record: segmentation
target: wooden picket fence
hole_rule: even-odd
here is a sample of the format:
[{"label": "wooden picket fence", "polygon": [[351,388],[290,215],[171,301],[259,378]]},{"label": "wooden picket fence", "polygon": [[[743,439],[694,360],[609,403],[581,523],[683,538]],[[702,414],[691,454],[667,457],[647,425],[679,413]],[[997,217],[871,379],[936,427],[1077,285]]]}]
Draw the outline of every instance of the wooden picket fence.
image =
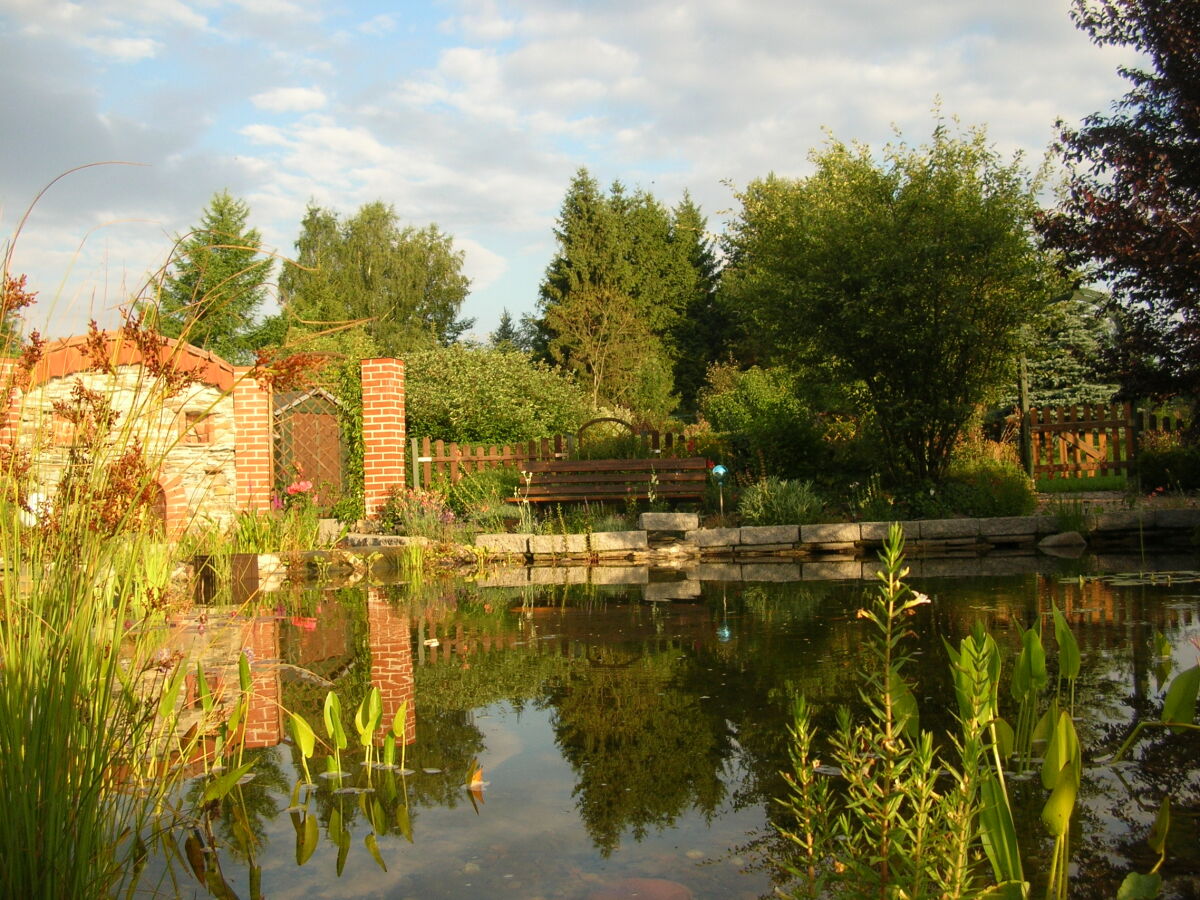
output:
[{"label": "wooden picket fence", "polygon": [[[558,435],[553,437],[505,446],[464,444],[439,440],[413,438],[410,442],[410,486],[416,488],[447,480],[454,484],[466,474],[488,468],[508,467],[520,470],[528,460],[574,459],[579,445],[578,437],[570,435]],[[687,439],[681,434],[646,431],[636,435],[645,451],[651,455],[674,456],[687,451]]]},{"label": "wooden picket fence", "polygon": [[1129,474],[1136,455],[1140,435],[1148,431],[1169,432],[1182,429],[1184,422],[1178,414],[1156,415],[1148,409],[1135,409],[1131,403],[1120,404],[1030,408],[1028,424],[1033,474],[1034,478],[1087,477]]}]

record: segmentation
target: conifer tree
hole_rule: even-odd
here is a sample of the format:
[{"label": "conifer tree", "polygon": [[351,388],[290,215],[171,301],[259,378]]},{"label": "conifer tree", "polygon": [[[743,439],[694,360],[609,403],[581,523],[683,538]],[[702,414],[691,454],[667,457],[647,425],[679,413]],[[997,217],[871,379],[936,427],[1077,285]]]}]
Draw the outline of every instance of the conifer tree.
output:
[{"label": "conifer tree", "polygon": [[157,309],[145,309],[158,330],[168,337],[181,338],[235,363],[248,362],[250,339],[256,314],[265,296],[265,285],[273,264],[260,253],[261,236],[257,229],[247,227],[250,207],[224,190],[215,194],[203,212],[200,223],[190,234],[179,239],[176,258],[165,280]]}]

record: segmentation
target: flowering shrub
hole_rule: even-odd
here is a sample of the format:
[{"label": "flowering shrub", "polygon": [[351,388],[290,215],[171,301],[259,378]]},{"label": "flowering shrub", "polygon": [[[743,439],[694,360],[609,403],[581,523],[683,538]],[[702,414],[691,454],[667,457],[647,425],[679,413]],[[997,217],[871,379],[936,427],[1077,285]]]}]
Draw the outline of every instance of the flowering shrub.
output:
[{"label": "flowering shrub", "polygon": [[379,515],[380,524],[386,533],[428,537],[436,539],[445,539],[448,531],[456,522],[455,513],[449,506],[444,495],[436,491],[418,489],[409,491],[398,487],[393,487]]}]

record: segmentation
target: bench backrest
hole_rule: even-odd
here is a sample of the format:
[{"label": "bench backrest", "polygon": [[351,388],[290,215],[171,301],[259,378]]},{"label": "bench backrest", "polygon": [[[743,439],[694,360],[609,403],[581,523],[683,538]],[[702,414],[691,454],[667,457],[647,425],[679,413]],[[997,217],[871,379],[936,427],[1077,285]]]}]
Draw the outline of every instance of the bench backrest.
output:
[{"label": "bench backrest", "polygon": [[522,483],[518,492],[518,499],[571,501],[578,500],[618,500],[631,497],[644,498],[651,495],[665,499],[701,498],[705,493],[708,477],[708,461],[702,457],[678,458],[656,458],[643,459],[605,460],[548,460],[528,461],[522,468],[528,473],[528,484]]}]

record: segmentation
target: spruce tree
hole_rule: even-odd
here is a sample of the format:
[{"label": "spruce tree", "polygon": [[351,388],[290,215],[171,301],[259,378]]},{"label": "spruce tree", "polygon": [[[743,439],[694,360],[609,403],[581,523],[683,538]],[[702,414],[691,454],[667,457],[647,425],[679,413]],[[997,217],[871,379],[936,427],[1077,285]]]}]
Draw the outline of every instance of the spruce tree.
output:
[{"label": "spruce tree", "polygon": [[179,238],[176,258],[165,280],[157,309],[145,309],[160,332],[169,337],[181,338],[235,363],[247,362],[249,355],[249,335],[253,331],[255,315],[265,296],[265,285],[273,263],[260,252],[261,236],[257,229],[247,227],[250,207],[224,190],[215,194],[202,214],[200,223],[189,235]]}]

